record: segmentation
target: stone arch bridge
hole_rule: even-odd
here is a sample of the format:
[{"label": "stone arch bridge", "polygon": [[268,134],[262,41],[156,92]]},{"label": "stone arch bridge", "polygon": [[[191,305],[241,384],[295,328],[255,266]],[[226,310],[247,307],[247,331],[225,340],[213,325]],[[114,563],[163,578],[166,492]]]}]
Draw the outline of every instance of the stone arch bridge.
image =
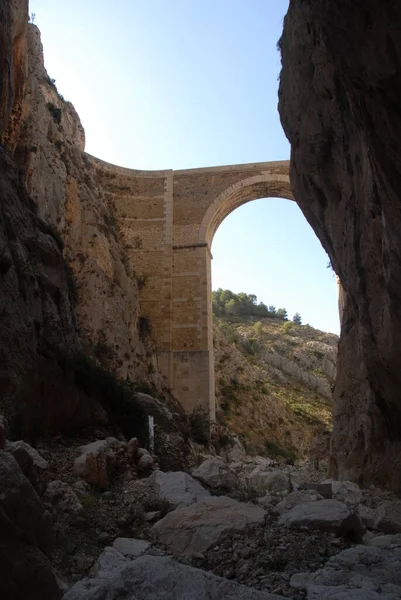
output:
[{"label": "stone arch bridge", "polygon": [[200,405],[209,408],[211,416],[215,417],[215,397],[211,287],[211,244],[216,230],[226,216],[242,204],[259,198],[280,197],[293,200],[289,177],[289,161],[282,161],[182,170],[144,171],[127,169],[109,164],[87,155],[88,159],[97,173],[98,180],[115,214],[132,268],[144,283],[140,291],[141,314],[150,320],[153,338],[156,345],[159,367],[166,379],[166,383],[188,412]]}]

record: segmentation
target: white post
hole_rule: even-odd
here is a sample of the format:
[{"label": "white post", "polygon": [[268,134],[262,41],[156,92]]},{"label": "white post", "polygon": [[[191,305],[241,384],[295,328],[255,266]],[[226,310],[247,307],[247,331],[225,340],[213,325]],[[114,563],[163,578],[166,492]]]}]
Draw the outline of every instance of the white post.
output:
[{"label": "white post", "polygon": [[346,299],[346,294],[339,277],[335,274],[338,293],[338,305],[340,324],[341,328],[343,315]]},{"label": "white post", "polygon": [[149,441],[150,453],[154,455],[154,417],[149,415],[148,417],[149,431]]}]

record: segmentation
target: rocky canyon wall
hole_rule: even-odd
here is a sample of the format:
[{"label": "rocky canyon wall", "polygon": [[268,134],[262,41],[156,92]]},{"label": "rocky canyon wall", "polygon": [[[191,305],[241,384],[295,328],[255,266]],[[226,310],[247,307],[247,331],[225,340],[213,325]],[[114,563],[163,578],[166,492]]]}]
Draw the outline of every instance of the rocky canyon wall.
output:
[{"label": "rocky canyon wall", "polygon": [[291,179],[295,198],[329,255],[333,266],[342,283],[347,298],[343,316],[334,404],[334,428],[332,442],[331,474],[342,479],[354,479],[364,484],[375,483],[395,489],[401,489],[401,159],[401,5],[391,1],[362,0],[330,2],[326,0],[291,0],[281,40],[282,67],[279,96],[279,108],[284,129],[291,144]]},{"label": "rocky canyon wall", "polygon": [[73,105],[62,98],[45,70],[39,30],[28,22],[28,2],[7,1],[0,6],[0,63],[2,67],[0,82],[0,279],[1,326],[0,331],[0,389],[1,411],[10,416],[21,410],[27,417],[21,425],[26,436],[38,425],[42,431],[105,421],[106,416],[100,406],[75,385],[74,372],[66,366],[64,357],[83,354],[91,357],[121,378],[143,382],[160,391],[163,387],[150,340],[140,328],[138,285],[125,257],[125,250],[118,238],[117,227],[113,212],[97,185],[96,176],[84,155],[84,131]]},{"label": "rocky canyon wall", "polygon": [[[74,305],[74,287],[72,278],[61,251],[61,240],[54,233],[48,222],[38,215],[37,209],[24,184],[22,171],[18,169],[10,153],[0,146],[0,307],[1,313],[0,336],[0,390],[1,408],[10,418],[20,417],[19,428],[29,435],[36,426],[52,429],[105,418],[99,406],[88,398],[69,381],[58,362],[60,353],[77,353],[80,347]],[[0,11],[0,62],[3,66],[0,81],[0,131],[19,123],[28,67],[26,48],[26,39],[28,2],[3,2]]]},{"label": "rocky canyon wall", "polygon": [[127,377],[149,383],[158,389],[162,389],[162,381],[158,373],[150,341],[141,336],[139,330],[139,317],[138,284],[126,258],[125,249],[118,235],[118,228],[114,214],[114,207],[109,205],[98,183],[97,175],[84,154],[85,137],[83,128],[74,107],[59,94],[53,80],[48,75],[43,64],[43,51],[38,28],[30,24],[27,29],[26,46],[27,75],[21,101],[17,105],[3,139],[18,165],[23,169],[25,184],[37,207],[41,217],[50,223],[59,234],[64,246],[63,253],[71,268],[77,284],[77,299],[76,306],[79,335],[86,352],[97,358],[123,378]]}]

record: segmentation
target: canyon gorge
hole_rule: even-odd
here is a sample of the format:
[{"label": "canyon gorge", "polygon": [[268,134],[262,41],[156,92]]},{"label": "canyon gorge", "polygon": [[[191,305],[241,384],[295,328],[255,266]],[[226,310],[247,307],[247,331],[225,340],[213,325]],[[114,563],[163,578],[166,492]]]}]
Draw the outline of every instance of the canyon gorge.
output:
[{"label": "canyon gorge", "polygon": [[[137,598],[148,600],[160,597],[143,574],[142,562],[173,593],[166,600],[187,598],[177,581],[186,577],[208,598],[228,597],[240,600],[272,600],[280,598],[380,598],[397,598],[401,597],[399,538],[371,543],[375,537],[399,536],[401,476],[401,249],[400,244],[401,134],[401,8],[391,1],[291,0],[279,44],[282,62],[279,91],[279,114],[291,147],[291,161],[177,171],[142,172],[111,166],[85,153],[85,132],[73,105],[63,99],[45,69],[39,29],[28,20],[28,0],[4,0],[0,6],[0,483],[0,579],[6,600],[42,599],[136,598],[130,588],[152,589]],[[342,286],[342,324],[337,355],[333,349],[337,340],[321,335],[317,342],[302,331],[284,346],[280,327],[264,321],[264,336],[271,336],[289,355],[280,357],[268,351],[265,371],[244,360],[240,352],[217,331],[213,340],[210,276],[210,243],[217,226],[230,211],[248,200],[268,196],[295,199],[325,249]],[[327,473],[308,463],[295,466],[287,454],[248,457],[237,435],[227,444],[226,430],[210,445],[209,416],[215,417],[213,352],[221,372],[217,379],[217,406],[223,413],[228,393],[245,405],[246,385],[262,386],[260,373],[293,377],[330,402],[333,377],[332,424]],[[325,367],[325,375],[301,372],[289,352],[303,338]],[[369,581],[369,597],[348,574],[333,584],[330,567],[346,553]],[[197,509],[208,532],[210,513],[223,514],[218,524],[224,541],[188,534]],[[307,458],[298,422],[288,433],[302,460]],[[157,444],[151,453],[146,430],[148,414],[156,415]],[[270,405],[276,435],[290,410]],[[248,562],[259,549],[270,548],[256,576]],[[240,422],[253,423],[241,410],[228,414],[235,435]],[[123,541],[135,535],[147,548],[131,554]],[[235,335],[248,343],[253,334],[240,324]],[[194,442],[193,429],[206,423],[203,442]],[[230,538],[233,519],[247,538]],[[52,522],[58,539],[51,565]],[[206,407],[206,418],[199,426],[195,410]],[[157,539],[154,554],[148,554],[147,538]],[[323,546],[328,568],[315,551]],[[53,568],[54,563],[69,585],[61,583]],[[323,425],[330,426],[326,405]],[[262,428],[269,417],[258,414]],[[298,503],[309,505],[300,516]],[[234,543],[235,557],[225,555]],[[329,435],[321,423],[315,431]],[[294,546],[294,556],[282,558]],[[270,540],[264,526],[275,533]],[[107,543],[99,563],[93,564]],[[370,561],[377,563],[369,576]]]}]

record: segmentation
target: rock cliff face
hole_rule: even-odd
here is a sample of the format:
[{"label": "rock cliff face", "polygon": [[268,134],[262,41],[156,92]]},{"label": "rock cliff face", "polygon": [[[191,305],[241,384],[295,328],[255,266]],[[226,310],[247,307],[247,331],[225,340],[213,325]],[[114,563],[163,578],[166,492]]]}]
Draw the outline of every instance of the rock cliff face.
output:
[{"label": "rock cliff face", "polygon": [[334,477],[357,480],[365,484],[373,482],[396,489],[401,488],[401,208],[400,200],[401,184],[401,5],[388,1],[362,0],[329,2],[325,0],[291,0],[280,43],[282,58],[279,107],[283,126],[291,145],[291,177],[295,198],[327,251],[345,290],[347,299],[343,316],[334,404],[331,472]]},{"label": "rock cliff face", "polygon": [[116,371],[117,375],[147,382],[160,389],[162,385],[153,357],[150,342],[141,338],[138,325],[140,313],[138,298],[138,285],[125,257],[125,251],[118,238],[114,213],[97,184],[96,175],[84,155],[84,131],[74,107],[59,95],[43,64],[43,50],[38,29],[30,24],[27,29],[25,58],[27,67],[23,91],[15,105],[9,126],[2,139],[19,166],[24,170],[26,187],[37,205],[39,214],[57,230],[64,243],[64,256],[71,266],[77,285],[77,301],[76,305],[79,335],[87,353],[91,354]]},{"label": "rock cliff face", "polygon": [[[71,275],[65,263],[60,246],[61,242],[47,222],[38,215],[34,203],[26,191],[21,173],[9,155],[0,146],[0,304],[1,316],[0,339],[0,396],[2,408],[10,417],[21,411],[27,418],[26,422],[21,422],[20,426],[28,436],[35,420],[42,427],[57,428],[62,425],[81,424],[93,419],[98,408],[66,378],[57,360],[59,353],[73,353],[80,349],[74,307],[74,289]],[[15,3],[4,2],[0,12],[0,62],[4,67],[0,81],[0,122],[3,128],[8,123],[18,122],[17,117],[21,110],[21,90],[24,86],[22,76],[26,71],[26,61],[22,54],[24,34],[27,27],[27,4]]]},{"label": "rock cliff face", "polygon": [[103,411],[75,387],[73,375],[60,357],[85,352],[121,377],[143,382],[161,391],[164,383],[157,369],[151,342],[139,326],[138,284],[125,258],[125,250],[118,238],[113,211],[97,185],[96,175],[84,155],[84,131],[74,107],[62,98],[45,70],[39,30],[28,22],[28,3],[9,0],[0,6],[0,63],[3,67],[0,82],[0,174],[1,214],[0,225],[2,326],[0,330],[0,396],[2,409],[8,415],[24,407],[41,422],[41,429],[82,424],[105,419]]}]

